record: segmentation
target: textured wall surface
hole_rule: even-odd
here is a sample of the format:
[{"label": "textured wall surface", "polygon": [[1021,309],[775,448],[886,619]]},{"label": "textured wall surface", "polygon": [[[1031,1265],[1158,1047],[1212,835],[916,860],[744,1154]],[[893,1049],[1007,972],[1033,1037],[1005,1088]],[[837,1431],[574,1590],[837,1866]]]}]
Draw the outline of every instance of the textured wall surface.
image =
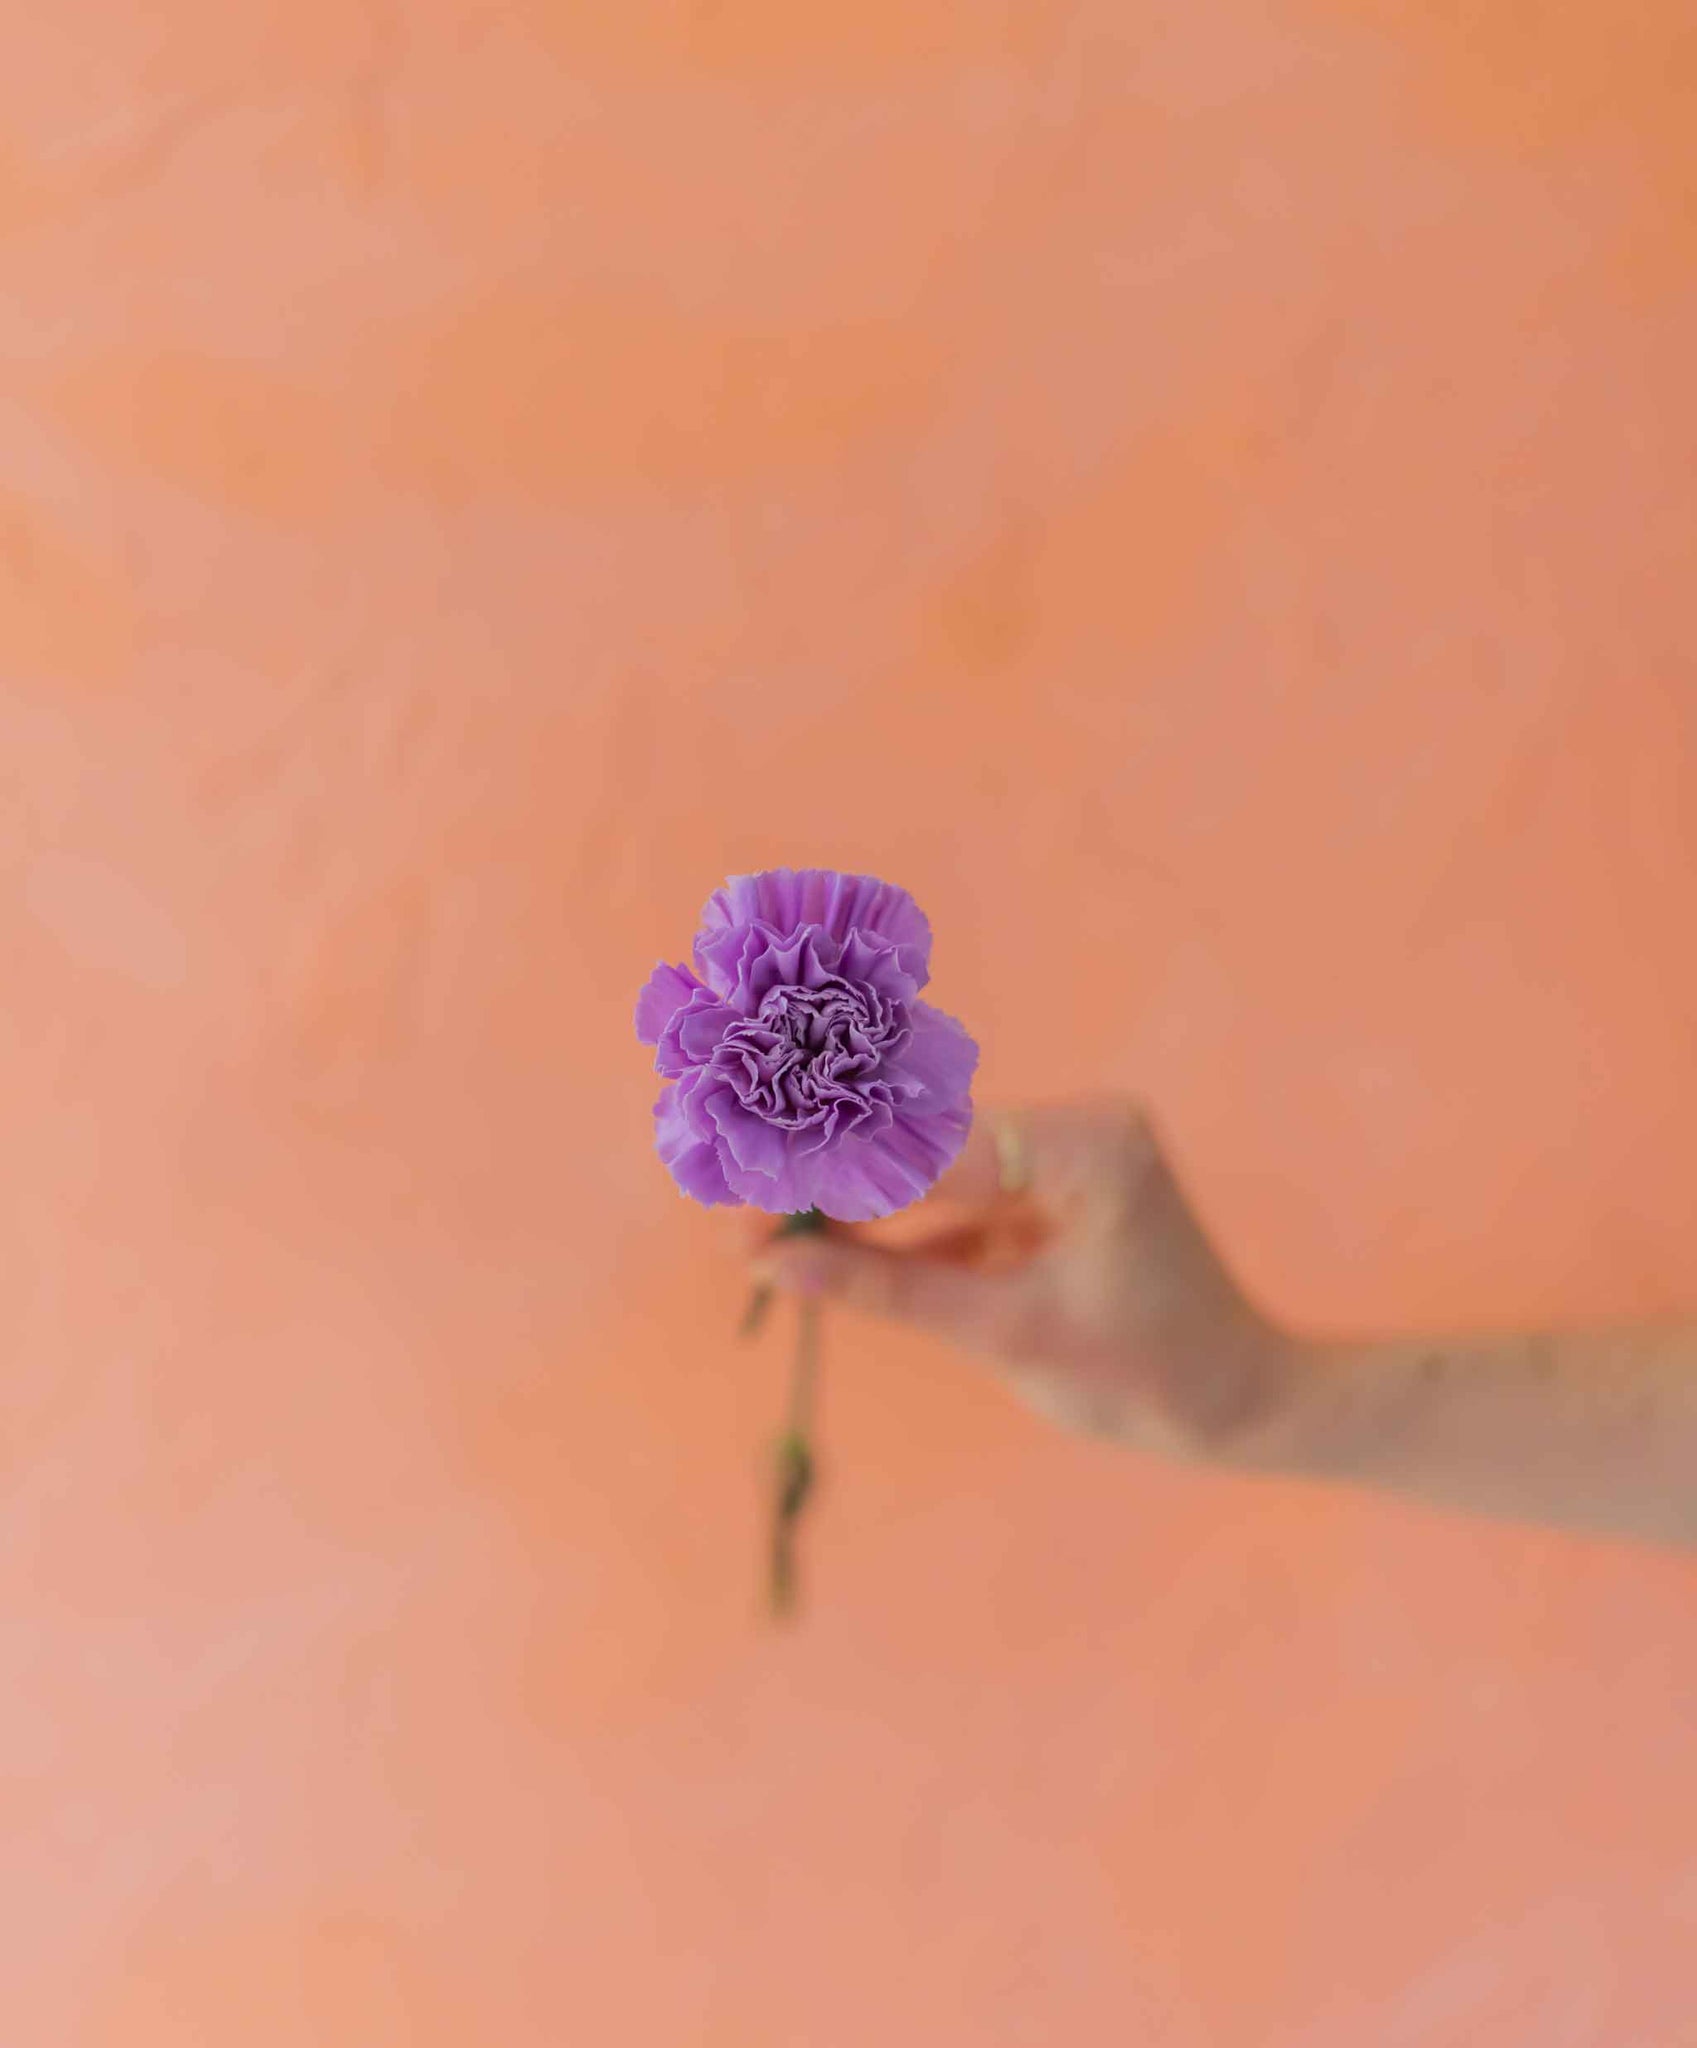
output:
[{"label": "textured wall surface", "polygon": [[1144,1089],[1224,1246],[1269,1303],[1316,1324],[1458,1324],[1697,1305],[1697,706],[1691,602],[1697,538],[1697,63],[1690,6],[1454,8],[1405,0],[985,0],[985,4],[508,0],[73,0],[11,9],[0,81],[0,1093],[2,2014],[6,2048],[868,2048],[1424,2048],[1668,2048],[1697,2010],[1697,1565],[1313,1491],[1180,1475],[1047,1433],[962,1360],[859,1324],[836,1331],[809,1620],[780,1640],[757,1617],[758,1463],[779,1400],[780,1352],[734,1347],[736,1226],[685,1208],[646,1149],[651,1078],[628,1033],[631,993],[724,871],[789,859],[870,867],[912,887],[938,926],[938,997],[979,1030],[992,1094]]}]

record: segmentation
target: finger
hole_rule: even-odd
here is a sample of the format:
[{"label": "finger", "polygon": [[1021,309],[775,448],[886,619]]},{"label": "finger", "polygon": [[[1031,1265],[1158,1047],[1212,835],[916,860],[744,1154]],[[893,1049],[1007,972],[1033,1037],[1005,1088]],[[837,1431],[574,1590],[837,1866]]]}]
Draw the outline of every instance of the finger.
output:
[{"label": "finger", "polygon": [[1003,1176],[1002,1149],[996,1135],[997,1113],[979,1111],[957,1160],[940,1176],[927,1197],[928,1202],[971,1208],[985,1207],[1001,1193]]},{"label": "finger", "polygon": [[1016,1283],[1007,1278],[977,1273],[968,1268],[884,1250],[840,1236],[774,1246],[755,1264],[758,1278],[785,1291],[837,1301],[867,1314],[917,1327],[970,1347],[995,1347],[1003,1340],[1017,1313]]}]

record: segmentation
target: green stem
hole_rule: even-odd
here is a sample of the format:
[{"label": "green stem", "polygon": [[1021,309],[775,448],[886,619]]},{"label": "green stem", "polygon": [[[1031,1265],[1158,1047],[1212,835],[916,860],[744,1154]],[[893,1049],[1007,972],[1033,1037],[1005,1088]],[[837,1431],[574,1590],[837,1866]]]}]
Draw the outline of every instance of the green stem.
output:
[{"label": "green stem", "polygon": [[799,1312],[797,1346],[791,1384],[789,1428],[791,1434],[810,1441],[815,1396],[819,1372],[821,1323],[820,1303],[809,1295],[801,1299],[798,1305]]},{"label": "green stem", "polygon": [[[794,1531],[814,1487],[816,1468],[812,1445],[812,1418],[820,1355],[820,1314],[818,1302],[803,1297],[800,1303],[796,1352],[790,1387],[789,1412],[786,1427],[776,1446],[776,1482],[770,1552],[769,1595],[773,1615],[783,1617],[794,1612],[797,1582]],[[746,1340],[759,1335],[776,1297],[775,1289],[764,1284],[753,1289],[738,1332]],[[784,1216],[773,1232],[772,1243],[791,1237],[823,1233],[828,1221],[816,1207]]]},{"label": "green stem", "polygon": [[788,1425],[777,1446],[777,1488],[771,1546],[770,1601],[774,1615],[783,1618],[794,1612],[797,1589],[795,1546],[796,1527],[812,1493],[817,1471],[812,1445],[812,1419],[820,1356],[820,1305],[812,1299],[803,1299],[799,1305],[797,1346],[791,1382]]}]

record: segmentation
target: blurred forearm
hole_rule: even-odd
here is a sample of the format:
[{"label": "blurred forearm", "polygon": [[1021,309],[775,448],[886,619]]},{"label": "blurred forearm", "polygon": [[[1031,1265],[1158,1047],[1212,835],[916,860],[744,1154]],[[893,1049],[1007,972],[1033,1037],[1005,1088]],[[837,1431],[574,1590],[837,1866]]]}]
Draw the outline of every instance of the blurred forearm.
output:
[{"label": "blurred forearm", "polygon": [[1272,1369],[1269,1396],[1230,1455],[1251,1466],[1381,1487],[1507,1517],[1697,1545],[1697,1330],[1687,1327],[1468,1340],[1372,1343],[1291,1342]]}]

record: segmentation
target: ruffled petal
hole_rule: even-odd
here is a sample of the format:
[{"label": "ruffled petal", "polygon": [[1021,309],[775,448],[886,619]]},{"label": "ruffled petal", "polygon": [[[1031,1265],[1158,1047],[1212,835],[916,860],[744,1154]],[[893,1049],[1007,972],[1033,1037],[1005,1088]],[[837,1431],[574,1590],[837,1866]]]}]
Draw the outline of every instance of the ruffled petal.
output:
[{"label": "ruffled petal", "polygon": [[904,949],[889,940],[856,928],[844,943],[834,971],[843,978],[872,988],[891,1002],[912,1003],[916,998],[924,977],[913,972],[910,965],[904,964]]},{"label": "ruffled petal", "polygon": [[884,938],[898,949],[903,969],[921,987],[928,978],[931,932],[926,918],[906,891],[873,878],[830,871],[777,869],[731,879],[710,897],[700,920],[703,937],[719,930],[763,923],[785,937],[805,924],[817,925],[839,942],[856,930]]},{"label": "ruffled petal", "polygon": [[654,971],[640,993],[635,1008],[635,1029],[640,1042],[651,1045],[657,1044],[667,1024],[676,1012],[702,984],[685,967],[660,964]]},{"label": "ruffled petal", "polygon": [[917,1002],[909,1009],[910,1038],[889,1070],[896,1085],[909,1084],[926,1110],[935,1111],[967,1099],[979,1057],[978,1046],[958,1021],[928,1004]]},{"label": "ruffled petal", "polygon": [[759,927],[723,927],[699,934],[694,945],[694,960],[706,985],[745,1014],[753,1014],[746,992],[751,964],[764,955],[772,943],[772,933]]},{"label": "ruffled petal", "polygon": [[736,1013],[712,992],[697,985],[686,1004],[671,1017],[662,1032],[656,1052],[655,1065],[660,1074],[676,1078],[706,1063],[730,1026],[736,1021]]},{"label": "ruffled petal", "polygon": [[817,930],[804,929],[789,941],[770,941],[763,950],[749,952],[736,995],[751,1014],[757,1012],[762,1001],[776,987],[819,989],[836,968],[843,946]]},{"label": "ruffled petal", "polygon": [[715,1143],[700,1136],[690,1125],[677,1083],[664,1088],[654,1107],[656,1147],[682,1193],[708,1206],[735,1205],[738,1199],[727,1183]]},{"label": "ruffled petal", "polygon": [[732,1084],[725,1074],[714,1067],[692,1069],[678,1083],[679,1107],[692,1132],[699,1138],[718,1146],[721,1142],[718,1126],[712,1114],[712,1103],[720,1093],[731,1092]]},{"label": "ruffled petal", "polygon": [[933,1116],[898,1112],[887,1128],[872,1135],[852,1134],[809,1158],[813,1184],[811,1200],[827,1217],[846,1222],[866,1221],[890,1215],[921,1198],[961,1151],[973,1119],[970,1104],[963,1101]]},{"label": "ruffled petal", "polygon": [[739,1104],[732,1089],[717,1090],[707,1101],[708,1112],[720,1134],[729,1165],[776,1180],[784,1173],[788,1155],[785,1131]]},{"label": "ruffled petal", "polygon": [[816,1206],[812,1163],[819,1155],[804,1160],[793,1156],[787,1157],[781,1171],[774,1176],[739,1167],[729,1155],[728,1148],[722,1162],[725,1177],[735,1196],[748,1205],[772,1214],[792,1214]]}]

